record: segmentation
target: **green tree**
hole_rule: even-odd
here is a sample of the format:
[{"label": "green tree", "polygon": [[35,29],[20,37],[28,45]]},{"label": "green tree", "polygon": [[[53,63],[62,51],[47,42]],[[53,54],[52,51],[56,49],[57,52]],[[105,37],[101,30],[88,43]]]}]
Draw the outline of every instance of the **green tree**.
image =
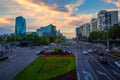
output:
[{"label": "green tree", "polygon": [[110,28],[108,32],[109,38],[111,39],[115,39],[120,38],[120,26],[117,24],[116,24]]},{"label": "green tree", "polygon": [[82,34],[81,32],[78,36],[78,40],[82,39],[83,37],[82,38]]},{"label": "green tree", "polygon": [[57,37],[55,40],[56,43],[58,44],[62,42],[62,38]]},{"label": "green tree", "polygon": [[97,39],[97,34],[99,34],[95,31],[94,31],[90,33],[88,39],[89,42],[92,42]]}]

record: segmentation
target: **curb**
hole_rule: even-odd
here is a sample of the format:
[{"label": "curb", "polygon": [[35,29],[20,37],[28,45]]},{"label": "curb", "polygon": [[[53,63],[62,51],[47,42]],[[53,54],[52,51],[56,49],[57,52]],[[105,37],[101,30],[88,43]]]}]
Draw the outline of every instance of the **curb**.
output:
[{"label": "curb", "polygon": [[120,59],[120,57],[118,57],[109,53],[106,54],[109,55],[118,59]]},{"label": "curb", "polygon": [[0,58],[0,62],[1,61],[8,59],[8,55],[7,57],[4,57]]}]

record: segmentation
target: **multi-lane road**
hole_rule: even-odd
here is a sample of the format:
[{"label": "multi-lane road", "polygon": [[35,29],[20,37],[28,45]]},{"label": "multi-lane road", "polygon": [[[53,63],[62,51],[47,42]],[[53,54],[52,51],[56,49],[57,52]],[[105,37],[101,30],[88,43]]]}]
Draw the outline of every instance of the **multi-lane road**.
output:
[{"label": "multi-lane road", "polygon": [[[109,64],[101,64],[98,59],[99,55],[95,53],[89,53],[88,55],[84,55],[82,52],[89,49],[89,46],[88,46],[84,44],[81,44],[77,43],[79,44],[74,44],[70,47],[66,48],[63,48],[63,50],[66,50],[74,53],[76,57],[76,66],[77,80],[120,80],[120,69],[115,66],[114,63],[115,61],[119,61],[120,59],[109,55],[106,53],[104,56],[109,60],[108,63]],[[32,50],[28,49],[30,48],[16,49],[14,53],[16,55],[9,57],[11,58],[5,61],[1,62],[0,63],[0,80],[10,80],[23,69],[29,64],[37,57],[35,53],[40,50],[42,49],[39,47],[35,48],[37,49]],[[97,47],[90,46],[91,49],[95,49]],[[79,46],[83,47],[81,48],[77,47]],[[52,50],[52,48],[48,48],[51,50]]]},{"label": "multi-lane road", "polygon": [[[75,44],[71,46],[70,51],[74,53],[76,57],[76,64],[77,76],[77,80],[120,80],[120,69],[118,68],[114,65],[114,61],[116,61],[120,60],[120,59],[114,57],[107,54],[107,52],[104,56],[108,59],[108,64],[101,64],[98,59],[99,55],[95,53],[89,53],[88,55],[84,55],[82,52],[84,51],[82,50],[88,50],[89,48],[87,45],[83,44]],[[95,49],[97,47],[90,46],[91,49]],[[81,49],[82,48],[77,48],[77,46],[81,46],[83,48]]]}]

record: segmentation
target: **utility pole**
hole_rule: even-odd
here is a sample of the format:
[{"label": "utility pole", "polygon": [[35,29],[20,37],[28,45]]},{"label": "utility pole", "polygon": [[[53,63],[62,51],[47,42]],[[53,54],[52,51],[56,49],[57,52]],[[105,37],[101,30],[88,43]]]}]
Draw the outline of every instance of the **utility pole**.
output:
[{"label": "utility pole", "polygon": [[108,30],[107,33],[107,46],[109,49],[109,39]]},{"label": "utility pole", "polygon": [[14,34],[14,39],[15,47],[16,49],[16,34]]}]

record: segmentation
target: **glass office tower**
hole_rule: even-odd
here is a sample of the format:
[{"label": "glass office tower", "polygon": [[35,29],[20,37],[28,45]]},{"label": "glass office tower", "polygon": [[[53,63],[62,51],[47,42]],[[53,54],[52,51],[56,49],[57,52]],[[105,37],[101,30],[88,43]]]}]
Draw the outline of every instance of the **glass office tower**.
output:
[{"label": "glass office tower", "polygon": [[25,19],[21,16],[17,16],[19,17],[16,17],[15,28],[15,34],[19,36],[25,36],[26,34],[26,23]]}]

